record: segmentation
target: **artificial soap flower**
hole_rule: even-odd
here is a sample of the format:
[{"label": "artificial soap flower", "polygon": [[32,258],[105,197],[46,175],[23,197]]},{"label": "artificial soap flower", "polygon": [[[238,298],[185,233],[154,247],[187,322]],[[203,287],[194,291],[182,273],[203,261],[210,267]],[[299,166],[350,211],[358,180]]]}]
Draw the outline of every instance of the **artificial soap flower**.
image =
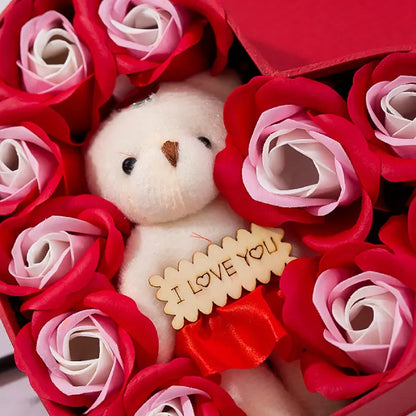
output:
[{"label": "artificial soap flower", "polygon": [[34,312],[31,323],[27,324],[17,335],[15,349],[17,366],[27,373],[38,395],[47,402],[67,406],[82,412],[98,415],[102,415],[107,406],[120,398],[128,381],[135,370],[143,368],[154,363],[157,355],[158,343],[156,332],[150,320],[140,313],[134,301],[118,293],[113,289],[87,294],[84,299],[65,311]]},{"label": "artificial soap flower", "polygon": [[20,286],[28,286],[42,289],[51,285],[60,279],[73,269],[80,259],[99,237],[103,237],[103,231],[98,227],[86,221],[65,216],[53,215],[34,226],[24,229],[17,237],[11,251],[12,259],[9,265],[9,272]]},{"label": "artificial soap flower", "polygon": [[35,189],[41,194],[57,167],[57,161],[49,147],[39,137],[23,126],[0,127],[0,176],[1,180],[0,187],[1,208],[8,206],[7,212],[10,208],[10,202],[17,205]]},{"label": "artificial soap flower", "polygon": [[30,210],[56,193],[70,193],[79,191],[81,163],[81,157],[74,149],[62,143],[58,146],[54,141],[67,141],[69,137],[69,130],[65,120],[54,111],[41,105],[28,105],[14,99],[7,99],[0,102],[0,215],[3,216],[12,214],[22,210]]},{"label": "artificial soap flower", "polygon": [[80,83],[92,72],[92,62],[90,54],[87,48],[78,38],[71,24],[66,17],[53,10],[51,10],[43,14],[32,18],[22,26],[20,36],[20,59],[17,63],[22,72],[23,87],[26,91],[37,94],[52,92],[63,92]]},{"label": "artificial soap flower", "polygon": [[284,296],[283,322],[290,333],[295,334],[304,350],[300,357],[306,385],[312,391],[318,391],[330,399],[344,399],[358,396],[377,386],[405,377],[415,370],[414,357],[416,345],[416,333],[414,324],[416,287],[413,277],[416,270],[416,255],[410,256],[403,248],[394,253],[389,247],[360,242],[355,242],[339,246],[325,253],[322,258],[304,258],[293,261],[285,269],[281,278],[281,289]]},{"label": "artificial soap flower", "polygon": [[305,243],[319,252],[329,247],[332,243],[365,238],[371,225],[372,203],[376,201],[379,187],[379,168],[377,158],[371,153],[365,140],[359,129],[347,120],[346,105],[342,98],[330,88],[315,81],[302,78],[293,79],[264,77],[258,77],[233,92],[225,104],[224,119],[228,134],[226,147],[217,157],[214,174],[219,189],[238,213],[250,221],[269,226],[276,226],[288,221],[303,224],[299,229]]},{"label": "artificial soap flower", "polygon": [[344,351],[356,364],[359,370],[369,374],[387,371],[394,367],[402,356],[411,336],[413,328],[414,292],[394,277],[378,272],[368,271],[352,275],[342,268],[325,269],[318,277],[313,294],[313,302],[325,326],[324,337],[327,341]]},{"label": "artificial soap flower", "polygon": [[381,160],[383,177],[392,182],[412,181],[416,180],[416,53],[394,53],[379,61],[370,62],[358,70],[355,75],[353,85],[349,93],[348,102],[349,111],[353,121],[362,131]]},{"label": "artificial soap flower", "polygon": [[[212,65],[213,72],[218,73],[226,66],[228,53],[233,37],[225,19],[224,9],[215,2],[204,0],[198,2],[185,0],[94,0],[86,2],[75,1],[81,17],[97,26],[97,36],[104,35],[101,41],[102,45],[109,44],[111,51],[115,55],[119,72],[123,74],[129,74],[133,83],[138,86],[144,86],[152,83],[161,77],[165,80],[174,80],[183,79]],[[97,13],[100,21],[96,19]]]},{"label": "artificial soap flower", "polygon": [[214,414],[220,416],[244,416],[245,414],[234,402],[230,396],[215,382],[202,377],[193,362],[186,358],[177,358],[166,364],[157,364],[141,370],[130,382],[126,389],[123,402],[123,412],[117,413],[127,416],[142,416],[167,414],[173,416],[209,416]]},{"label": "artificial soap flower", "polygon": [[153,59],[157,61],[165,61],[177,46],[189,23],[190,17],[190,12],[180,7],[176,7],[168,0],[133,1],[129,0],[120,1],[108,0],[102,0],[98,12],[100,17],[107,28],[109,36],[115,44],[126,49],[130,55],[142,60]]},{"label": "artificial soap flower", "polygon": [[123,236],[127,235],[129,230],[128,222],[112,204],[98,197],[90,195],[71,196],[52,199],[33,210],[30,214],[10,218],[0,224],[0,267],[2,279],[0,283],[0,292],[15,296],[38,295],[26,302],[22,308],[39,309],[51,309],[66,301],[65,296],[77,292],[87,285],[96,271],[105,275],[109,280],[114,276],[121,264],[124,249]]},{"label": "artificial soap flower", "polygon": [[52,107],[66,119],[73,134],[71,139],[77,141],[92,127],[97,127],[99,120],[99,110],[111,97],[116,77],[115,62],[107,48],[97,48],[96,35],[78,19],[74,1],[22,0],[3,12],[3,23],[0,29],[0,52],[7,58],[0,68],[0,98],[16,96],[24,102],[41,102]]}]

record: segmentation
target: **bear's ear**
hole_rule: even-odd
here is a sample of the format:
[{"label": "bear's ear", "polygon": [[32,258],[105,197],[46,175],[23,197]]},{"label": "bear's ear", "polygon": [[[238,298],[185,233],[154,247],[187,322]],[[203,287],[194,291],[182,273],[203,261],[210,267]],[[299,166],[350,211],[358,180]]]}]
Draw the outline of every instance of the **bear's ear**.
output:
[{"label": "bear's ear", "polygon": [[200,73],[189,78],[185,82],[190,86],[201,90],[208,94],[212,95],[216,97],[222,101],[225,101],[229,94],[236,88],[241,85],[241,81],[237,73],[229,69],[227,69],[217,76],[213,76],[207,71]]}]

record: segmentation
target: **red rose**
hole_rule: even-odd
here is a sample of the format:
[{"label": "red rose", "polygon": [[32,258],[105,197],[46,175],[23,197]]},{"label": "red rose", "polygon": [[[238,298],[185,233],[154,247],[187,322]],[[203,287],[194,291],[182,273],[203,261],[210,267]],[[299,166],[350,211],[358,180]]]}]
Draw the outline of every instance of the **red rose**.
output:
[{"label": "red rose", "polygon": [[394,53],[379,61],[374,61],[365,65],[356,72],[351,90],[348,97],[348,106],[351,119],[361,129],[373,150],[381,160],[381,173],[384,178],[392,182],[406,182],[416,180],[416,124],[415,120],[416,110],[414,98],[416,94],[416,53]]},{"label": "red rose", "polygon": [[158,79],[169,80],[181,80],[206,68],[212,63],[216,48],[216,57],[212,67],[214,73],[220,72],[226,65],[228,52],[233,39],[232,33],[227,25],[223,8],[217,1],[196,1],[182,0],[164,1],[124,0],[117,2],[113,0],[94,0],[86,2],[75,0],[75,7],[85,25],[93,25],[100,45],[108,45],[116,58],[118,70],[121,74],[129,74],[133,83],[138,86],[149,85]]},{"label": "red rose", "polygon": [[114,406],[112,414],[119,416],[144,416],[150,414],[157,414],[164,408],[176,415],[193,415],[208,416],[212,414],[220,416],[244,416],[245,414],[234,402],[230,396],[217,384],[209,379],[202,377],[191,360],[186,358],[177,358],[166,364],[159,364],[148,367],[140,371],[129,383],[124,396],[123,405]]},{"label": "red rose", "polygon": [[19,100],[11,98],[0,102],[0,216],[8,215],[20,211],[24,208],[29,211],[55,194],[64,193],[73,193],[82,191],[82,163],[80,151],[63,143],[58,146],[54,141],[65,142],[69,140],[69,129],[64,119],[53,110],[42,105],[25,104]]},{"label": "red rose", "polygon": [[156,332],[149,319],[140,313],[135,302],[111,289],[88,294],[81,302],[73,304],[67,310],[34,312],[32,319],[17,335],[15,345],[15,357],[17,366],[27,374],[34,389],[48,408],[55,409],[61,405],[71,408],[64,414],[81,414],[84,409],[91,415],[102,415],[106,408],[121,397],[126,386],[134,371],[154,363],[157,355],[158,343]]},{"label": "red rose", "polygon": [[0,224],[0,291],[11,296],[32,296],[23,304],[22,309],[52,309],[65,306],[77,292],[81,291],[90,282],[96,270],[111,279],[120,267],[124,252],[123,236],[129,234],[129,223],[116,207],[107,201],[93,195],[79,195],[72,197],[68,196],[52,199],[34,209],[30,214],[9,218]]},{"label": "red rose", "polygon": [[371,153],[360,130],[347,120],[346,104],[338,94],[326,85],[304,78],[289,79],[285,78],[257,77],[234,91],[226,102],[224,110],[224,121],[228,133],[225,149],[218,154],[214,170],[214,175],[218,188],[228,200],[235,211],[248,220],[266,226],[277,226],[287,222],[294,222],[305,244],[317,251],[324,251],[336,243],[366,238],[370,228],[372,217],[372,204],[377,200],[379,187],[379,168],[377,158]]},{"label": "red rose", "polygon": [[[298,259],[292,262],[285,268],[281,280],[281,289],[284,295],[283,321],[289,332],[295,335],[304,351],[301,355],[301,363],[306,385],[312,391],[317,391],[331,399],[344,399],[358,396],[380,385],[394,382],[409,375],[415,368],[414,358],[416,350],[416,328],[414,324],[416,284],[413,277],[416,271],[416,255],[409,255],[409,248],[403,249],[403,244],[398,245],[393,253],[388,247],[357,242],[339,246],[328,252],[321,258]],[[388,234],[398,241],[405,231],[397,223],[403,224],[402,220],[395,219],[381,231],[382,240]]]},{"label": "red rose", "polygon": [[24,102],[46,103],[65,117],[74,135],[80,135],[98,124],[99,118],[98,109],[111,98],[116,76],[115,63],[110,53],[104,48],[97,48],[96,35],[78,23],[78,18],[74,12],[73,1],[23,0],[15,3],[4,12],[2,26],[0,30],[0,53],[7,58],[0,69],[0,97],[18,96]]}]

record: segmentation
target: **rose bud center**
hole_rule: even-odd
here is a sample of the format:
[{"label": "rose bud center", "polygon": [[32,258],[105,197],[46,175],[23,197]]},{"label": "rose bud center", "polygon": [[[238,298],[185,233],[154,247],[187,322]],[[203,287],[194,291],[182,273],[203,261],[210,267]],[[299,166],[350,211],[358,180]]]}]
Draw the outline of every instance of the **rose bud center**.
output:
[{"label": "rose bud center", "polygon": [[123,20],[123,24],[132,29],[126,32],[127,36],[132,40],[137,42],[143,45],[150,46],[154,44],[158,40],[168,24],[171,16],[167,11],[161,10],[155,10],[155,9],[145,5],[140,5],[135,7],[127,14]]},{"label": "rose bud center", "polygon": [[31,275],[40,276],[44,276],[53,269],[62,257],[66,256],[70,249],[69,241],[62,241],[54,240],[55,235],[47,235],[33,244],[28,250],[26,258],[27,270]]},{"label": "rose bud center", "polygon": [[387,109],[389,113],[397,115],[401,117],[410,121],[414,120],[416,117],[416,85],[410,85],[407,91],[400,92],[396,95],[394,94],[396,90],[392,90],[390,94],[387,97]]},{"label": "rose bud center", "polygon": [[350,323],[353,330],[356,331],[362,330],[368,328],[371,324],[372,323],[374,318],[374,314],[373,309],[368,306],[361,306],[363,307],[357,308],[356,315],[350,317]]},{"label": "rose bud center", "polygon": [[[383,344],[390,344],[394,326],[394,317],[396,305],[396,299],[392,293],[380,287],[371,285],[361,287],[353,293],[344,305],[345,300],[340,298],[335,300],[332,308],[333,316],[340,327],[345,331],[346,337],[349,342],[374,345]],[[358,324],[355,327],[351,324],[357,320]]]},{"label": "rose bud center", "polygon": [[29,69],[41,77],[49,80],[53,82],[61,82],[76,72],[78,68],[82,65],[82,56],[77,46],[73,43],[69,34],[64,29],[58,28],[53,28],[48,31],[44,30],[39,33],[34,40],[33,49],[30,54],[29,65]]},{"label": "rose bud center", "polygon": [[7,187],[20,188],[35,178],[35,174],[28,160],[25,150],[21,144],[14,140],[7,139],[0,142],[0,197],[4,197],[2,185]]},{"label": "rose bud center", "polygon": [[69,345],[70,355],[71,361],[86,361],[96,359],[99,357],[100,349],[100,342],[98,338],[94,337],[89,337],[76,334],[70,339]]},{"label": "rose bud center", "polygon": [[60,369],[68,378],[72,385],[77,386],[85,386],[91,384],[98,384],[105,383],[109,376],[113,365],[114,359],[112,352],[95,327],[91,326],[85,320],[85,326],[75,328],[69,336],[68,343],[63,344],[62,356],[53,350],[52,353],[55,359],[60,365]]},{"label": "rose bud center", "polygon": [[56,35],[51,38],[49,43],[48,43],[43,51],[42,56],[44,62],[48,65],[61,65],[65,63],[69,57],[70,51],[67,45],[72,43],[63,36]]},{"label": "rose bud center", "polygon": [[340,192],[340,186],[334,163],[334,158],[330,151],[322,144],[317,142],[305,131],[297,129],[291,132],[282,134],[277,132],[269,136],[263,149],[262,159],[265,177],[261,175],[261,168],[258,173],[259,182],[267,189],[275,193],[305,197],[337,198]]},{"label": "rose bud center", "polygon": [[278,188],[286,190],[291,189],[297,189],[316,184],[319,178],[318,172],[312,160],[292,146],[288,144],[279,147],[275,147],[270,153],[270,159],[274,160],[270,167],[270,170],[273,175],[271,178],[275,183]]}]

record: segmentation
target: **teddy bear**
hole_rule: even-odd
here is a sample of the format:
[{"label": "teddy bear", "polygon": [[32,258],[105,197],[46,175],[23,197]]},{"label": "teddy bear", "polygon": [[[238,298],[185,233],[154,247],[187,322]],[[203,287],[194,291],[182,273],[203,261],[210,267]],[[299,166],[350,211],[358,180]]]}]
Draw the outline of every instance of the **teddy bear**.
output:
[{"label": "teddy bear", "polygon": [[[227,72],[215,77],[207,73],[201,73],[181,82],[162,83],[154,93],[120,111],[115,111],[103,124],[89,143],[85,155],[86,176],[90,191],[103,197],[114,203],[135,226],[128,240],[118,282],[118,290],[134,299],[142,313],[153,321],[159,337],[158,362],[168,362],[174,355],[176,331],[172,328],[171,317],[163,312],[163,304],[156,299],[156,289],[150,285],[148,279],[155,274],[162,274],[166,267],[176,265],[180,259],[190,259],[195,251],[204,252],[211,243],[220,244],[224,236],[234,235],[238,229],[247,228],[249,224],[233,212],[224,198],[219,195],[213,179],[213,170],[216,154],[224,148],[226,133],[222,115],[224,102],[231,91],[239,85],[240,81],[235,73]],[[240,407],[250,416],[306,415],[305,407],[300,402],[265,365],[249,370],[228,370],[222,373],[223,385]],[[320,409],[316,414],[328,414],[334,409],[332,405],[322,404],[322,399],[314,397],[312,406]]]}]

